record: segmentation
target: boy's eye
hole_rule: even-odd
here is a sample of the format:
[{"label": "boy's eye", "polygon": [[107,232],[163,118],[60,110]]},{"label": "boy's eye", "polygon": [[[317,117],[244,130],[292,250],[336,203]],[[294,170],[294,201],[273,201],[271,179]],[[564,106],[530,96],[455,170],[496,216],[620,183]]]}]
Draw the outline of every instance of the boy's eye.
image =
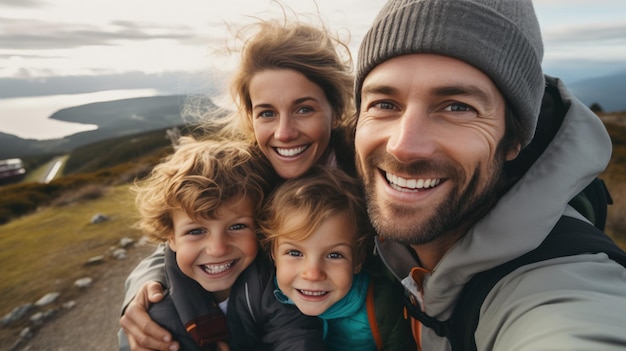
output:
[{"label": "boy's eye", "polygon": [[229,227],[231,228],[228,229],[233,230],[242,230],[248,227],[244,224],[238,223],[240,224],[235,224]]},{"label": "boy's eye", "polygon": [[194,228],[196,229],[192,229],[188,231],[187,230],[187,234],[192,235],[201,235],[205,233],[206,231],[204,229],[200,228]]},{"label": "boy's eye", "polygon": [[340,253],[336,252],[333,252],[328,254],[328,258],[335,259],[339,259],[344,257],[344,255]]},{"label": "boy's eye", "polygon": [[288,250],[286,253],[287,255],[295,257],[301,257],[302,255],[302,253],[298,250]]}]

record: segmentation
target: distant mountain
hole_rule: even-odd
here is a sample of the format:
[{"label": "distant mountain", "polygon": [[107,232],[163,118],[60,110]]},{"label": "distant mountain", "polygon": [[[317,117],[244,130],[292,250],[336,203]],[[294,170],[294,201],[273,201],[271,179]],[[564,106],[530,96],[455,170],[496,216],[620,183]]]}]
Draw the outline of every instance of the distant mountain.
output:
[{"label": "distant mountain", "polygon": [[[99,127],[95,130],[77,133],[61,139],[45,140],[39,140],[23,139],[16,136],[0,132],[0,159],[30,156],[42,154],[59,154],[66,153],[78,147],[102,140],[170,127],[184,125],[180,112],[185,101],[185,96],[179,95],[138,98],[94,103],[63,109],[54,113],[50,118],[63,121],[90,124],[94,124]],[[202,102],[207,109],[212,109],[216,106],[208,99]]]},{"label": "distant mountain", "polygon": [[582,101],[585,105],[590,106],[595,103],[599,104],[605,112],[615,112],[626,111],[626,71],[610,75],[578,81],[568,85],[574,95]]},{"label": "distant mountain", "polygon": [[154,89],[160,91],[165,95],[170,94],[186,94],[209,89],[208,93],[214,93],[212,86],[206,84],[207,77],[199,72],[188,73],[178,72],[166,72],[158,74],[148,74],[141,72],[130,72],[122,74],[99,75],[93,76],[65,76],[27,79],[19,78],[0,78],[0,99],[9,98],[66,94],[74,94],[96,92],[107,90],[134,89]]}]

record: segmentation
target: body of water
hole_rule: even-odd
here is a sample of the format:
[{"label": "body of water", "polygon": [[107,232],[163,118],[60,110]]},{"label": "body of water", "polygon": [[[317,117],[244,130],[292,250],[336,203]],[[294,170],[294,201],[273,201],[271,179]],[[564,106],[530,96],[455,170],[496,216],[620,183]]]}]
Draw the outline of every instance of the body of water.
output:
[{"label": "body of water", "polygon": [[0,132],[14,135],[24,139],[32,139],[43,140],[60,138],[80,132],[98,129],[96,125],[75,123],[49,119],[52,114],[61,109],[97,102],[110,101],[130,98],[156,96],[160,93],[155,89],[134,89],[132,90],[112,90],[89,93],[16,98],[0,99]]}]

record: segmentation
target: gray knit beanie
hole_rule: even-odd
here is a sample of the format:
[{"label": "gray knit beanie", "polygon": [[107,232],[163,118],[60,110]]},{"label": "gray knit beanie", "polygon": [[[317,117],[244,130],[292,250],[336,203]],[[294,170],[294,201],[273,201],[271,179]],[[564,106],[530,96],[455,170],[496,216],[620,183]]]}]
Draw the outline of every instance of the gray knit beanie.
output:
[{"label": "gray knit beanie", "polygon": [[479,69],[492,79],[512,108],[515,115],[522,123],[525,132],[520,137],[525,147],[534,135],[545,86],[541,63],[543,56],[543,47],[540,29],[531,0],[388,0],[377,16],[363,40],[359,51],[355,89],[356,104],[359,110],[361,99],[361,90],[364,79],[373,68],[384,61],[400,55],[416,53],[430,53],[452,57],[463,61]]}]

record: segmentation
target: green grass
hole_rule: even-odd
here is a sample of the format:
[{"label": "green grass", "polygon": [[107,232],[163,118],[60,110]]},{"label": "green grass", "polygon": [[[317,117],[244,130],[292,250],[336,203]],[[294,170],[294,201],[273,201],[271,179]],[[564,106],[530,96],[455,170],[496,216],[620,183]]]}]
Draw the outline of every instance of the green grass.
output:
[{"label": "green grass", "polygon": [[[105,255],[106,259],[111,259],[109,248],[117,245],[122,237],[140,238],[140,232],[131,227],[137,218],[132,196],[126,185],[109,188],[104,196],[94,200],[82,201],[62,207],[50,207],[12,221],[0,227],[0,266],[3,272],[0,281],[0,294],[2,298],[1,315],[5,315],[15,307],[27,303],[33,303],[48,292],[66,289],[77,279],[88,275],[89,271],[85,264],[91,256]],[[90,224],[91,219],[97,212],[112,218],[108,221],[97,224]]]}]

